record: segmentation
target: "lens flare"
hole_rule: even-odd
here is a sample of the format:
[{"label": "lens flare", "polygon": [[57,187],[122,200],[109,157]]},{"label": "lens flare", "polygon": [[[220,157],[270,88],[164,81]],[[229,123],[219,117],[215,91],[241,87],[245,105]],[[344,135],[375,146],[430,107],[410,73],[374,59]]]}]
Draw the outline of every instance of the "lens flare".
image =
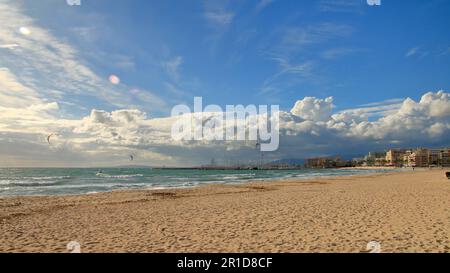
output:
[{"label": "lens flare", "polygon": [[22,35],[29,36],[31,34],[31,30],[29,28],[25,27],[21,27],[20,26],[19,31]]},{"label": "lens flare", "polygon": [[120,78],[118,76],[114,75],[110,75],[109,77],[109,81],[113,84],[116,85],[120,84]]}]

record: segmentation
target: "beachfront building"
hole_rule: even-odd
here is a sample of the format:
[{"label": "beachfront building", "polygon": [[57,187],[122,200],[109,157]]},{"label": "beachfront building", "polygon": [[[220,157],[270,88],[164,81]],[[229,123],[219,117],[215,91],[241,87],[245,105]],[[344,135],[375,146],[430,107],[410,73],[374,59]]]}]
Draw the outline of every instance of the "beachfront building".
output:
[{"label": "beachfront building", "polygon": [[382,166],[386,165],[386,152],[369,152],[369,153],[364,159],[366,167],[367,166]]},{"label": "beachfront building", "polygon": [[385,158],[387,167],[388,166],[403,166],[405,161],[405,157],[407,150],[402,150],[404,149],[399,150],[391,149],[386,153],[386,157]]},{"label": "beachfront building", "polygon": [[351,161],[352,166],[362,166],[366,165],[366,162],[365,157],[360,157],[356,158],[353,158]]},{"label": "beachfront building", "polygon": [[406,167],[411,167],[413,166],[414,158],[412,155],[414,152],[413,150],[406,150],[404,155],[403,156],[403,166]]},{"label": "beachfront building", "polygon": [[418,148],[420,149],[406,151],[404,157],[404,166],[413,167],[430,167],[435,166],[450,167],[450,149],[434,149]]},{"label": "beachfront building", "polygon": [[446,148],[448,149],[442,149],[439,154],[439,165],[443,167],[450,167],[450,148]]},{"label": "beachfront building", "polygon": [[309,168],[333,168],[340,167],[342,161],[340,157],[319,157],[317,158],[311,158],[306,160],[306,167]]},{"label": "beachfront building", "polygon": [[409,157],[408,162],[408,166],[413,167],[428,167],[430,166],[430,162],[429,160],[430,156],[430,152],[428,149],[420,148],[421,149],[416,149]]},{"label": "beachfront building", "polygon": [[441,152],[441,150],[439,149],[430,149],[428,155],[428,159],[430,167],[431,166],[438,166],[440,160],[439,160]]},{"label": "beachfront building", "polygon": [[414,161],[412,156],[411,155],[413,154],[413,150],[406,150],[404,155],[403,156],[403,166],[405,166],[409,167],[413,166],[413,161]]},{"label": "beachfront building", "polygon": [[363,158],[355,158],[350,161],[341,160],[341,157],[322,157],[307,159],[305,163],[307,168],[335,168],[361,166],[371,166],[380,167],[384,166],[401,167],[435,167],[439,166],[444,167],[450,167],[450,148],[438,149],[419,148],[417,149],[392,149],[387,151],[386,153],[382,152],[371,152]]}]

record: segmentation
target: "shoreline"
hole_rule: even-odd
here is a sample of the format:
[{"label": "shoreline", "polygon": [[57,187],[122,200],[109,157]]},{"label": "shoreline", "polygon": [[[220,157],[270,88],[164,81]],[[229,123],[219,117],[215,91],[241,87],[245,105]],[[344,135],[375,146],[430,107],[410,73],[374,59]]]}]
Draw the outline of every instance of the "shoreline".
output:
[{"label": "shoreline", "polygon": [[[329,175],[305,177],[304,178],[294,177],[266,178],[251,180],[244,180],[232,182],[222,182],[201,184],[189,186],[178,186],[168,187],[161,186],[153,187],[151,186],[139,188],[120,189],[116,189],[105,191],[95,191],[83,193],[65,194],[45,194],[11,195],[0,196],[0,201],[3,199],[8,199],[26,197],[61,197],[80,196],[93,195],[116,192],[139,191],[179,190],[192,189],[212,185],[242,185],[254,183],[276,183],[294,181],[306,181],[322,179],[329,179],[343,177],[352,177],[376,174],[393,173],[400,171],[407,172],[412,170],[397,168],[391,168],[387,169],[383,168],[353,168],[346,168],[326,169],[329,170],[336,170],[349,171],[353,170],[370,171],[386,171],[384,172],[363,173],[336,175]],[[309,170],[315,170],[314,168]]]},{"label": "shoreline", "polygon": [[[396,172],[384,172],[382,173],[375,173],[353,174],[346,175],[326,176],[320,176],[304,178],[299,178],[295,179],[291,178],[269,179],[255,180],[250,180],[239,182],[201,184],[193,186],[167,187],[151,187],[145,188],[117,189],[108,191],[80,193],[70,194],[44,195],[28,195],[6,196],[0,196],[0,201],[8,199],[35,198],[49,198],[58,197],[62,198],[91,196],[115,193],[145,192],[162,191],[176,191],[193,190],[205,187],[224,186],[242,186],[256,184],[262,184],[266,185],[290,182],[295,182],[299,183],[304,182],[312,182],[320,180],[330,179],[330,180],[349,177],[362,177],[370,175],[379,175],[392,173]],[[363,170],[372,170],[370,169],[360,169]]]},{"label": "shoreline", "polygon": [[79,241],[83,252],[287,252],[364,252],[368,241],[379,241],[382,245],[383,252],[450,252],[450,199],[450,183],[440,169],[433,171],[377,173],[296,181],[255,182],[236,185],[209,185],[186,189],[156,190],[127,190],[88,195],[37,197],[12,197],[0,200],[0,252],[67,252],[66,246],[69,241]]}]

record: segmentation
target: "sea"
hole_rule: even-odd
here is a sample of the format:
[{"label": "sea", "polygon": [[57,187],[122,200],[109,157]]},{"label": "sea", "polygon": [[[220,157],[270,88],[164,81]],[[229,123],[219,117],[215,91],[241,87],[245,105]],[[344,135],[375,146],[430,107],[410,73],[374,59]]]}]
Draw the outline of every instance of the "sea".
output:
[{"label": "sea", "polygon": [[162,189],[187,188],[210,184],[237,184],[257,181],[262,182],[267,181],[295,180],[305,180],[322,177],[347,176],[385,172],[392,172],[392,170],[309,169],[295,170],[207,170],[185,169],[162,169],[140,168],[106,168],[101,170],[90,168],[0,168],[0,197],[27,196],[77,195],[82,194],[89,194],[119,190],[140,189]]}]

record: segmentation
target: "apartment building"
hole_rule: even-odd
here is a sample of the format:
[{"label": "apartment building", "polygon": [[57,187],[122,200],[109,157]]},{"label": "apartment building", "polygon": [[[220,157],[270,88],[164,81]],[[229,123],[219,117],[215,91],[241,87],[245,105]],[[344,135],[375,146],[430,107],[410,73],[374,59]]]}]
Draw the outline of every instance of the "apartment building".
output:
[{"label": "apartment building", "polygon": [[406,150],[398,150],[390,149],[386,154],[386,165],[389,166],[402,166],[404,163],[404,157],[406,153]]},{"label": "apartment building", "polygon": [[340,157],[322,157],[318,158],[313,158],[307,159],[306,163],[306,167],[309,168],[332,168],[339,167],[342,161]]},{"label": "apartment building", "polygon": [[430,164],[430,152],[428,149],[420,148],[421,149],[417,149],[410,154],[408,161],[408,166],[415,167],[428,167]]},{"label": "apartment building", "polygon": [[450,167],[450,148],[446,149],[444,149],[440,151],[439,158],[439,165],[443,167]]},{"label": "apartment building", "polygon": [[441,150],[439,149],[430,149],[429,152],[428,157],[429,155],[429,165],[432,166],[436,166],[440,165],[440,158]]},{"label": "apartment building", "polygon": [[386,163],[386,152],[369,152],[369,154],[368,155],[364,157],[365,165],[370,166],[384,166]]}]

